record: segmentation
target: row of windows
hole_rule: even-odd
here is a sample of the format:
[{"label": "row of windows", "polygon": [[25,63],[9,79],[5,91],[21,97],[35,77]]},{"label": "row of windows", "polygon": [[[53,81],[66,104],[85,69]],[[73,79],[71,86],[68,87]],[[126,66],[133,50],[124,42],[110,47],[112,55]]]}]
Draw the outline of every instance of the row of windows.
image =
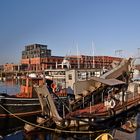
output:
[{"label": "row of windows", "polygon": [[65,75],[65,71],[46,71],[45,73],[46,75],[50,75],[54,76],[55,75]]},{"label": "row of windows", "polygon": [[40,57],[40,54],[34,54],[30,55],[22,55],[22,59],[35,58]]},{"label": "row of windows", "polygon": [[46,54],[51,55],[51,51],[50,50],[46,50],[42,49],[43,50],[36,50],[26,51],[22,51],[22,55],[26,55],[35,54]]},{"label": "row of windows", "polygon": [[47,50],[47,45],[34,44],[34,45],[25,46],[25,50],[28,51],[35,49],[43,49]]}]

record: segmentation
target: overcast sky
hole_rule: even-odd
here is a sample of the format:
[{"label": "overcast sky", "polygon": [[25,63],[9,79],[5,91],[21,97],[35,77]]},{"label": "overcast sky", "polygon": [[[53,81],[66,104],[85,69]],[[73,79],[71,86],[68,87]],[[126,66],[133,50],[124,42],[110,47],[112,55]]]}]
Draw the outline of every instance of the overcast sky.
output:
[{"label": "overcast sky", "polygon": [[95,51],[94,55],[106,55],[115,56],[115,50],[123,50],[121,55],[126,56],[133,56],[138,54],[138,48],[140,48],[140,0],[0,0],[0,64],[9,63],[19,63],[21,59],[21,53],[24,49],[24,46],[27,45],[37,43],[48,45],[48,48],[52,50],[52,55],[56,55],[61,56],[77,54],[76,49],[78,45],[78,54],[93,55],[93,51],[92,46],[94,46]]}]

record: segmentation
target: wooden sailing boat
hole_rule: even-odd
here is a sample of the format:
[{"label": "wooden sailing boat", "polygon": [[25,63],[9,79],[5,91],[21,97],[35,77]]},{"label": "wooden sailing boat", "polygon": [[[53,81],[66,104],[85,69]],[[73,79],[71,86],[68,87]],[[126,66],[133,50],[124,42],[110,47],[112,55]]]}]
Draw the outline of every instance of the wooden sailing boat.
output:
[{"label": "wooden sailing boat", "polygon": [[[86,89],[87,90],[86,94],[82,94],[81,98],[78,99],[74,101],[70,104],[70,108],[67,109],[68,111],[63,110],[62,114],[59,114],[52,98],[47,88],[45,87],[36,87],[36,90],[38,94],[40,101],[43,113],[48,115],[57,125],[58,126],[63,129],[69,128],[73,126],[89,125],[92,129],[93,128],[97,129],[97,127],[110,128],[113,125],[122,125],[119,123],[126,119],[126,117],[129,117],[136,112],[139,105],[140,98],[139,95],[139,88],[137,84],[131,83],[127,83],[117,79],[113,79],[121,75],[120,72],[123,72],[124,70],[128,70],[128,67],[129,61],[123,61],[120,66],[116,67],[118,68],[113,69],[113,71],[106,74],[100,78],[96,77],[93,78],[89,80],[83,81],[82,81],[75,83],[75,86],[79,92],[81,88],[82,90],[83,84],[90,86],[95,84],[92,83],[101,83],[95,88],[90,88],[90,90]],[[107,77],[114,77],[111,79],[104,79]],[[104,127],[103,126],[104,123]]]}]

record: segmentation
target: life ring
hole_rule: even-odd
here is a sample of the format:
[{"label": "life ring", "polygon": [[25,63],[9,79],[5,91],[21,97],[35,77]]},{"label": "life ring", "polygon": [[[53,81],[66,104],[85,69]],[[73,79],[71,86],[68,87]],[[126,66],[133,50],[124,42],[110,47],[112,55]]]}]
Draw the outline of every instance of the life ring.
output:
[{"label": "life ring", "polygon": [[111,99],[110,104],[110,108],[113,109],[116,105],[116,103],[114,99]]}]

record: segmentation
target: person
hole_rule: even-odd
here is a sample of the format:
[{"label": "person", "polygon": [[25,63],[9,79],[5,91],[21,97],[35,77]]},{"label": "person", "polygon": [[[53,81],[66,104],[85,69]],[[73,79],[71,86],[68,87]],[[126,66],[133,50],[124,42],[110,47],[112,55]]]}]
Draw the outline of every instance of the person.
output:
[{"label": "person", "polygon": [[106,103],[107,109],[111,115],[113,113],[114,114],[115,113],[114,108],[116,106],[116,102],[115,101],[111,96],[110,93],[107,98],[107,102]]},{"label": "person", "polygon": [[51,85],[52,91],[55,93],[57,87],[55,83],[53,82]]}]

